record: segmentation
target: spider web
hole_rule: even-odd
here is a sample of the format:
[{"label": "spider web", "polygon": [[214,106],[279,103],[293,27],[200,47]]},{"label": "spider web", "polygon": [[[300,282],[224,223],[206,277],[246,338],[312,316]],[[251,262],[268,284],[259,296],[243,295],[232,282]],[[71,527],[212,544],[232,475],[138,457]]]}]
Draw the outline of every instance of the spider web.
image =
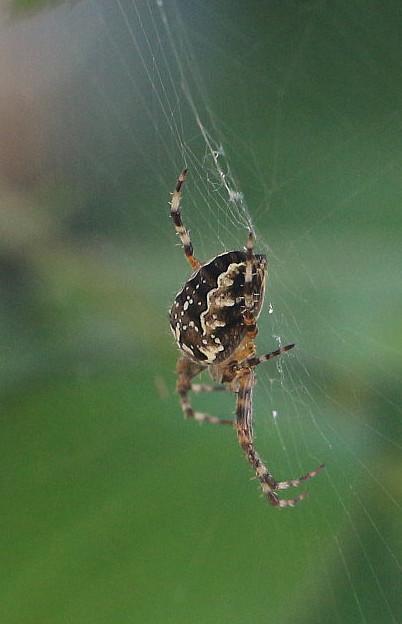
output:
[{"label": "spider web", "polygon": [[[228,491],[238,498],[242,518],[232,517],[232,525],[244,531],[253,581],[261,579],[257,590],[244,582],[252,600],[234,621],[266,621],[329,622],[398,623],[401,613],[400,590],[402,563],[400,521],[402,508],[400,466],[401,400],[395,390],[400,384],[400,348],[381,320],[380,307],[392,328],[393,284],[389,272],[401,257],[391,230],[398,225],[398,151],[401,137],[399,115],[390,101],[399,94],[391,79],[377,77],[393,47],[377,50],[384,42],[368,43],[373,24],[357,2],[354,10],[342,1],[334,10],[322,2],[285,2],[283,7],[253,5],[251,11],[226,3],[143,2],[90,0],[71,8],[61,8],[47,15],[46,33],[58,28],[59,63],[66,49],[85,98],[77,103],[71,95],[41,114],[55,121],[53,158],[57,176],[77,158],[70,175],[109,189],[119,197],[113,217],[135,234],[136,248],[124,252],[140,267],[144,283],[163,282],[165,289],[146,293],[162,311],[186,277],[186,266],[168,219],[168,196],[182,167],[190,169],[183,197],[183,220],[191,231],[196,256],[203,260],[229,249],[243,248],[249,227],[256,231],[256,250],[268,254],[269,280],[264,311],[259,322],[258,353],[263,353],[292,341],[297,348],[274,363],[260,367],[255,395],[256,446],[278,479],[296,477],[324,462],[327,469],[307,485],[311,496],[294,510],[277,513],[262,504],[247,480],[247,467],[241,464],[234,483],[228,463],[215,488],[216,501]],[[342,44],[353,57],[349,71],[377,79],[388,94],[381,108],[378,93],[365,88],[366,107],[360,124],[347,97],[353,79],[338,91],[343,72],[334,53]],[[222,530],[219,507],[209,518],[204,540],[195,545],[189,575],[196,572],[199,561],[212,558],[211,546]],[[58,146],[60,112],[70,131],[68,159]],[[225,397],[198,399],[212,414],[229,407]],[[107,210],[96,207],[90,215],[99,224],[112,222]],[[334,80],[320,78],[319,52],[327,61]],[[178,594],[186,589],[186,578],[176,578]],[[236,531],[228,537],[228,549],[238,545]],[[146,619],[152,615],[152,604],[143,607]],[[221,599],[236,603],[236,595],[229,593]],[[122,197],[121,188],[130,188],[129,200]],[[381,22],[395,34],[391,20]],[[261,534],[269,534],[269,542],[261,542]]]}]

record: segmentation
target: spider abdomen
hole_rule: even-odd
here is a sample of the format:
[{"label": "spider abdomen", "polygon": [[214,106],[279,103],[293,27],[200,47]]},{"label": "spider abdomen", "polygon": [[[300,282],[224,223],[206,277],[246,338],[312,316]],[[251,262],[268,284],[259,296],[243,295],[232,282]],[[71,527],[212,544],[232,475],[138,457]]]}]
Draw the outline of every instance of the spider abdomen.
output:
[{"label": "spider abdomen", "polygon": [[[243,316],[244,306],[244,290],[246,259],[246,253],[242,251],[232,251],[221,254],[199,268],[190,278],[176,297],[170,312],[170,325],[179,347],[186,355],[195,361],[208,365],[222,362],[229,358],[240,343],[246,332]],[[266,258],[262,255],[254,256],[252,287],[254,306],[253,313],[257,319],[262,306],[265,282]]]}]

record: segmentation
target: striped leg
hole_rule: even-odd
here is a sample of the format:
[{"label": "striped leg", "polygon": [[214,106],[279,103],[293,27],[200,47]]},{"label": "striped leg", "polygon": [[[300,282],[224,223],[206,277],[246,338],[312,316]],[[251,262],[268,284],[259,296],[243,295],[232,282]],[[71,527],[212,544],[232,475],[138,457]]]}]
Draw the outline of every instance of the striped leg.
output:
[{"label": "striped leg", "polygon": [[254,261],[253,246],[254,248],[254,236],[252,231],[250,229],[248,236],[246,249],[247,251],[246,260],[245,279],[244,288],[245,310],[243,314],[244,323],[247,327],[247,333],[251,339],[257,335],[258,330],[256,325],[256,321],[253,310],[254,304],[252,285]]},{"label": "striped leg", "polygon": [[260,364],[264,362],[272,359],[294,348],[295,344],[291,344],[281,347],[267,354],[260,356],[252,357],[247,360],[247,366],[255,367]]},{"label": "striped leg", "polygon": [[316,469],[309,472],[302,476],[297,479],[284,481],[280,482],[277,482],[276,487],[277,490],[285,490],[291,487],[299,487],[303,482],[315,477],[325,466],[324,464],[320,464]]},{"label": "striped leg", "polygon": [[307,492],[303,492],[297,496],[291,499],[280,499],[277,494],[277,491],[299,486],[302,482],[315,476],[322,467],[308,473],[299,479],[277,482],[254,448],[252,428],[252,391],[254,383],[254,373],[252,369],[244,369],[239,380],[239,390],[237,395],[236,416],[236,427],[239,443],[245,454],[257,477],[260,482],[263,493],[271,504],[280,508],[287,507],[293,507],[307,496]]},{"label": "striped leg", "polygon": [[204,369],[203,367],[195,363],[183,356],[178,360],[177,367],[178,376],[177,383],[177,391],[180,397],[181,407],[185,418],[195,420],[199,422],[206,422],[212,424],[228,424],[233,426],[234,422],[232,419],[223,419],[193,410],[188,396],[190,390],[197,392],[207,392],[219,389],[225,390],[224,386],[221,387],[209,386],[202,384],[192,384],[191,380]]},{"label": "striped leg", "polygon": [[172,220],[174,224],[177,235],[179,236],[183,246],[186,257],[193,270],[198,269],[201,265],[197,258],[193,254],[193,248],[188,231],[182,222],[180,205],[181,201],[181,191],[187,175],[187,169],[184,169],[178,178],[175,190],[172,195],[172,198],[170,204],[171,208],[170,212]]},{"label": "striped leg", "polygon": [[218,385],[202,384],[191,384],[191,390],[195,393],[209,393],[218,391],[227,391],[227,388],[222,384]]}]

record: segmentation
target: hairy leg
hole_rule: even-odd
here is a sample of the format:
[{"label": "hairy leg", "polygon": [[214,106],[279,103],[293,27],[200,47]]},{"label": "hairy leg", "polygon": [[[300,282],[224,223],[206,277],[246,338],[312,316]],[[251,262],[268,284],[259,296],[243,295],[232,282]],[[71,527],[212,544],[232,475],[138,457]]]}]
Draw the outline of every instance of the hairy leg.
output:
[{"label": "hairy leg", "polygon": [[261,355],[263,356],[258,356],[252,357],[247,360],[247,366],[254,367],[266,361],[268,361],[294,348],[295,344],[290,344],[283,347],[279,347],[279,348],[267,354]]},{"label": "hairy leg", "polygon": [[190,265],[194,270],[198,269],[201,265],[197,258],[193,254],[193,246],[190,237],[189,232],[184,225],[181,216],[181,191],[187,175],[187,169],[184,169],[178,178],[174,192],[173,192],[170,204],[171,208],[170,213],[176,232],[182,242],[185,255]]},{"label": "hairy leg", "polygon": [[192,384],[192,379],[202,371],[204,367],[193,362],[184,356],[178,360],[177,367],[178,378],[177,379],[177,391],[179,395],[182,410],[186,419],[191,419],[200,422],[207,422],[211,424],[229,424],[233,426],[234,422],[232,419],[223,419],[193,410],[189,398],[189,392],[192,390],[196,392],[209,392],[218,389],[225,389],[224,386],[209,386],[202,384]]},{"label": "hairy leg", "polygon": [[264,463],[254,447],[252,427],[252,393],[254,382],[254,373],[251,368],[240,371],[239,388],[237,395],[236,416],[236,430],[239,443],[255,473],[260,483],[263,493],[271,504],[280,508],[287,507],[293,507],[307,496],[307,492],[303,492],[291,499],[279,499],[277,491],[299,486],[304,481],[316,476],[322,467],[308,473],[299,479],[277,482],[268,468]]}]

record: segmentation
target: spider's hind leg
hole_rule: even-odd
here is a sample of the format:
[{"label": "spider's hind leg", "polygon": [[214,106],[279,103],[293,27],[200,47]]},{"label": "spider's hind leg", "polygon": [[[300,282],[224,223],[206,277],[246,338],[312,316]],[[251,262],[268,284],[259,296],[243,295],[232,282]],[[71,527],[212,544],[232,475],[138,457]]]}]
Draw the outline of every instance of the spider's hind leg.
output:
[{"label": "spider's hind leg", "polygon": [[315,477],[325,466],[324,464],[320,464],[315,470],[310,471],[297,479],[293,479],[276,483],[276,490],[285,490],[291,487],[298,487],[304,482],[310,479]]},{"label": "spider's hind leg", "polygon": [[280,508],[289,507],[293,507],[307,496],[307,492],[303,492],[296,496],[290,499],[280,499],[277,492],[292,487],[298,487],[302,482],[314,477],[321,470],[322,466],[298,479],[278,482],[274,478],[268,468],[264,463],[254,447],[252,428],[252,391],[254,383],[254,373],[252,368],[241,370],[239,380],[239,387],[237,395],[236,416],[236,427],[239,443],[255,473],[260,482],[261,488],[263,493],[271,504]]},{"label": "spider's hind leg", "polygon": [[193,362],[188,358],[184,356],[177,361],[177,371],[178,375],[176,388],[180,398],[181,407],[185,418],[195,420],[199,422],[207,422],[211,424],[228,424],[233,426],[234,423],[232,419],[223,419],[193,410],[189,398],[189,393],[191,390],[195,392],[210,392],[216,390],[225,390],[225,386],[213,386],[201,384],[192,384],[192,379],[205,368],[201,365]]},{"label": "spider's hind leg", "polygon": [[171,208],[170,213],[176,232],[180,239],[183,245],[184,252],[189,263],[193,270],[198,269],[201,265],[198,259],[193,255],[193,246],[190,237],[189,232],[184,225],[181,216],[181,191],[187,175],[187,169],[184,169],[178,178],[174,192],[173,192],[170,204]]}]

